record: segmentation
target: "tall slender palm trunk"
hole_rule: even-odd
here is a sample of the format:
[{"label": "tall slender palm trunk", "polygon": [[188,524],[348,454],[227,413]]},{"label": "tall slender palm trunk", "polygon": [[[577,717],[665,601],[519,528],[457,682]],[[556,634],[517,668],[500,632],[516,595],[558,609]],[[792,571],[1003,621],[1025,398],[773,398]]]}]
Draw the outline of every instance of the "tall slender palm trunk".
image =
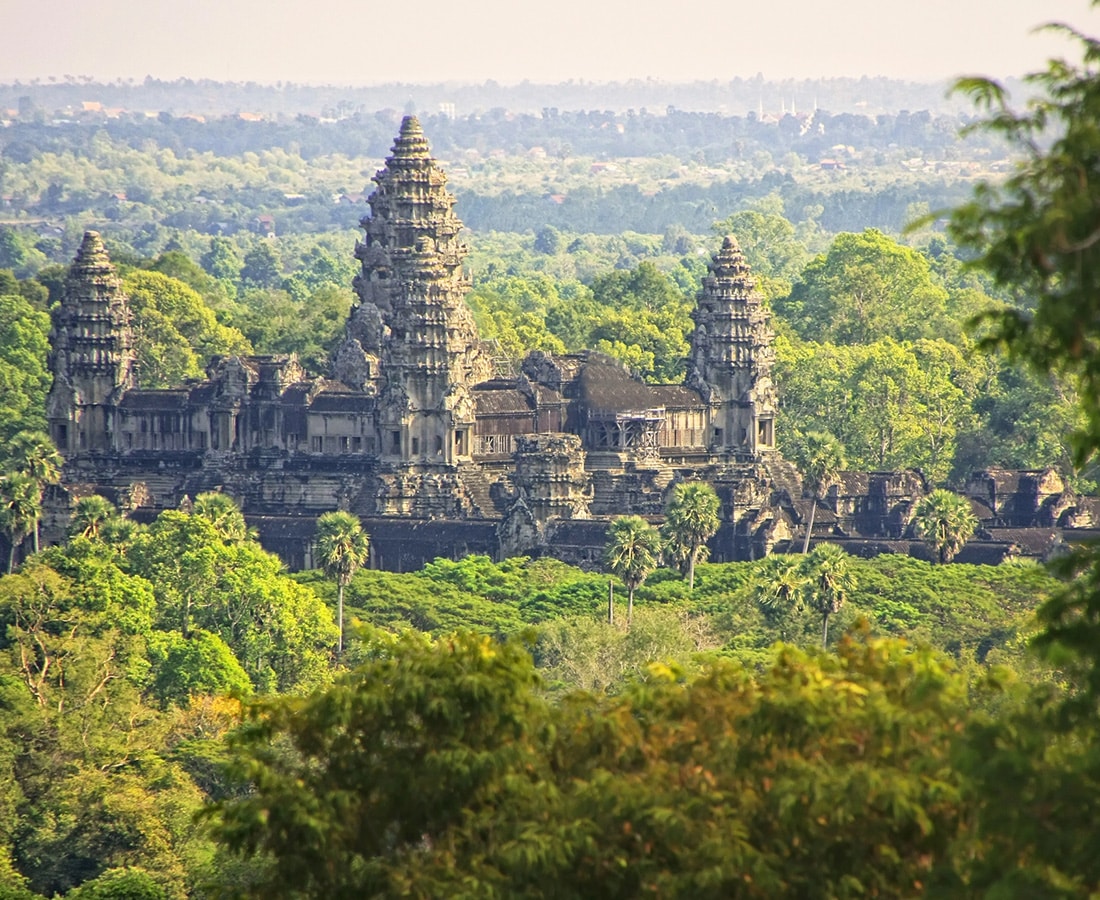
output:
[{"label": "tall slender palm trunk", "polygon": [[344,592],[345,586],[342,580],[338,584],[338,638],[337,659],[342,658],[344,635]]},{"label": "tall slender palm trunk", "polygon": [[816,511],[817,501],[817,497],[815,496],[812,503],[810,516],[808,520],[803,542],[802,551],[804,555],[808,553]]}]

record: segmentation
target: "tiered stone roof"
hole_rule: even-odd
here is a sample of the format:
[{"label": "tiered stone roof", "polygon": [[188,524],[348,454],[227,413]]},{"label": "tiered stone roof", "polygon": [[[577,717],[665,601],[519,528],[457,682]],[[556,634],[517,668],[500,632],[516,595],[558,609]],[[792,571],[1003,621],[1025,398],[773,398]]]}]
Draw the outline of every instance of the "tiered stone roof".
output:
[{"label": "tiered stone roof", "polygon": [[54,354],[65,353],[70,371],[105,372],[128,368],[132,360],[132,335],[128,302],[99,234],[93,231],[87,231],[67,278],[60,306],[55,312],[51,342]]},{"label": "tiered stone roof", "polygon": [[771,375],[774,353],[767,309],[735,237],[729,234],[711,261],[692,317],[695,321],[686,384],[698,391],[711,407],[710,449],[727,457],[745,460],[757,458],[761,452],[775,449],[775,416],[777,398]]},{"label": "tiered stone roof", "polygon": [[362,267],[354,282],[360,301],[348,322],[346,344],[338,351],[334,368],[337,377],[356,387],[362,386],[380,370],[385,372],[385,384],[408,390],[407,378],[428,376],[449,380],[452,384],[469,385],[490,377],[489,361],[482,352],[473,319],[463,299],[471,284],[462,267],[468,248],[459,238],[463,225],[454,212],[455,199],[446,189],[446,176],[432,156],[416,116],[406,116],[385,166],[373,178],[377,187],[367,200],[372,211],[359,222],[366,236],[355,248]]},{"label": "tiered stone roof", "polygon": [[728,234],[708,266],[709,274],[702,279],[703,287],[692,315],[699,339],[693,342],[693,364],[697,374],[704,374],[708,368],[733,366],[751,368],[756,376],[770,376],[774,358],[772,343],[774,336],[769,324],[769,316],[762,296],[757,289],[748,264],[735,237]]},{"label": "tiered stone roof", "polygon": [[46,404],[51,437],[63,454],[68,455],[79,449],[99,450],[107,447],[111,409],[134,384],[134,355],[130,313],[126,297],[98,233],[89,230],[85,235],[66,281],[60,304],[53,310],[49,363],[54,379]]}]

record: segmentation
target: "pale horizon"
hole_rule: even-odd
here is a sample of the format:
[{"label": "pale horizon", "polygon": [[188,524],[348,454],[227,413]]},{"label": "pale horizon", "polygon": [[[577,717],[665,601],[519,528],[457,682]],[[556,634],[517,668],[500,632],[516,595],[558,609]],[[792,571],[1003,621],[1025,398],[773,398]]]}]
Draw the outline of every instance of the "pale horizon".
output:
[{"label": "pale horizon", "polygon": [[1100,11],[1084,0],[930,0],[902,11],[899,4],[873,0],[837,0],[832,4],[794,0],[754,4],[692,0],[671,6],[651,0],[586,2],[570,0],[526,6],[504,0],[469,0],[465,4],[425,0],[414,6],[371,6],[350,0],[190,0],[186,5],[158,0],[101,0],[95,4],[73,0],[4,0],[0,19],[9,38],[0,62],[0,82],[87,76],[99,81],[185,78],[240,82],[348,85],[475,83],[493,80],[503,84],[581,81],[599,84],[647,78],[669,83],[750,78],[760,74],[769,80],[878,76],[928,83],[976,73],[1004,79],[1038,69],[1052,55],[1080,59],[1080,51],[1062,35],[1030,33],[1049,20],[1063,21],[1090,35],[1100,34]]}]

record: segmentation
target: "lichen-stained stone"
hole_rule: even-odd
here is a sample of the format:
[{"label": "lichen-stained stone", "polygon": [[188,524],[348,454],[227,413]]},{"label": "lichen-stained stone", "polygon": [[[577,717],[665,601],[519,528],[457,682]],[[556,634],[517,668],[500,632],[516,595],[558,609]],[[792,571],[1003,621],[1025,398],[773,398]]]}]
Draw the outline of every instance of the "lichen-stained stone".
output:
[{"label": "lichen-stained stone", "polygon": [[[704,481],[717,489],[723,524],[711,544],[712,560],[754,559],[797,538],[808,520],[800,477],[776,449],[772,333],[767,310],[735,238],[727,236],[714,256],[697,299],[686,383],[649,385],[620,362],[593,351],[555,355],[535,350],[519,363],[495,359],[480,339],[465,298],[471,283],[462,265],[467,252],[453,198],[416,117],[405,117],[390,154],[377,174],[355,253],[361,267],[353,282],[357,300],[326,375],[306,372],[293,356],[222,357],[210,361],[206,379],[165,390],[138,389],[129,306],[99,234],[87,232],[52,320],[50,367],[54,378],[47,411],[51,434],[66,458],[62,489],[49,494],[44,537],[63,539],[73,498],[99,492],[143,522],[206,491],[222,491],[237,500],[264,543],[295,567],[310,565],[316,517],[342,508],[358,515],[371,534],[373,564],[404,571],[438,556],[454,558],[469,553],[553,555],[585,566],[600,566],[608,523],[617,515],[639,514],[659,523],[670,489],[681,481]],[[845,473],[817,509],[814,538],[848,541],[853,548],[900,548],[911,507],[928,488],[920,474],[910,473]],[[1100,513],[1074,495],[1054,473],[988,473],[974,478],[969,490],[987,530],[1012,528],[1011,547],[1030,546],[1017,530],[1040,524],[1057,529],[1065,523],[1093,525]]]},{"label": "lichen-stained stone", "polygon": [[686,384],[699,392],[709,405],[710,421],[708,445],[712,451],[732,458],[752,460],[762,453],[774,452],[776,446],[774,426],[778,401],[771,374],[774,361],[773,338],[768,313],[736,238],[728,234],[710,263],[692,317],[695,323]]},{"label": "lichen-stained stone", "polygon": [[125,393],[134,386],[134,349],[128,302],[99,234],[88,230],[70,269],[60,303],[53,311],[49,365],[55,379],[47,399],[47,416],[52,440],[65,457],[82,452],[109,450],[115,408]]}]

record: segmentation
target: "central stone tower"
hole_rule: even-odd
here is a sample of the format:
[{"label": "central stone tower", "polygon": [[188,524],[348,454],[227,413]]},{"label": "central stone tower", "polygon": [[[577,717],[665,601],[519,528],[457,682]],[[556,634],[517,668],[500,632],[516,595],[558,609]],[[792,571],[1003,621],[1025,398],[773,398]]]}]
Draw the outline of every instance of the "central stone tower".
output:
[{"label": "central stone tower", "polygon": [[417,118],[405,116],[391,154],[374,178],[377,187],[368,199],[371,212],[360,221],[366,238],[355,246],[361,269],[353,284],[360,300],[349,318],[345,341],[333,359],[334,374],[342,382],[377,396],[377,450],[383,473],[378,513],[432,517],[464,514],[462,492],[457,483],[457,465],[470,459],[475,416],[471,387],[491,376],[491,358],[483,351],[472,316],[463,300],[471,282],[461,266],[468,250],[459,237],[463,225],[454,212],[454,197],[445,189],[446,177],[431,155]]}]

